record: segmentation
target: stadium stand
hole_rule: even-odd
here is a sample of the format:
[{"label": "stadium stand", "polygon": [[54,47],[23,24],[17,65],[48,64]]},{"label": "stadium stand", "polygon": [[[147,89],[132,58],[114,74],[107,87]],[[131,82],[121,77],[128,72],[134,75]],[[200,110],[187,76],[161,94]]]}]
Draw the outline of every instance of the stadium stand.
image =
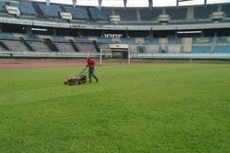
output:
[{"label": "stadium stand", "polygon": [[195,6],[194,9],[194,18],[197,19],[206,19],[210,18],[210,16],[212,13],[217,11],[218,7],[218,5],[209,5],[205,6]]},{"label": "stadium stand", "polygon": [[91,15],[92,19],[97,20],[109,20],[109,18],[112,13],[111,14],[111,9],[105,8],[100,8],[102,9],[96,8],[89,8],[89,11]]},{"label": "stadium stand", "polygon": [[51,51],[48,47],[48,46],[43,43],[45,42],[35,41],[28,41],[28,42],[36,52],[44,52],[49,53]]},{"label": "stadium stand", "polygon": [[144,40],[145,44],[159,44],[159,39],[155,38],[145,38]]},{"label": "stadium stand", "polygon": [[16,39],[13,33],[4,33],[0,32],[0,39],[11,40],[15,40]]},{"label": "stadium stand", "polygon": [[120,16],[121,20],[124,21],[137,21],[137,14],[136,9],[126,9],[126,10],[122,8],[120,9],[115,9],[115,14]]},{"label": "stadium stand", "polygon": [[230,45],[229,44],[224,46],[222,45],[220,45],[216,46],[215,51],[217,53],[230,53]]},{"label": "stadium stand", "polygon": [[59,42],[54,42],[56,43],[53,43],[58,49],[60,52],[67,53],[71,53],[75,52],[75,51],[71,44],[69,43],[61,42],[63,43]]},{"label": "stadium stand", "polygon": [[[91,52],[95,53],[99,53],[101,49],[107,49],[109,44],[129,44],[132,53],[137,54],[194,54],[229,53],[230,39],[228,29],[226,35],[223,29],[217,26],[222,23],[228,24],[230,16],[230,7],[229,3],[225,4],[213,4],[204,6],[200,5],[199,6],[163,7],[149,9],[143,8],[102,8],[82,6],[78,6],[74,7],[70,5],[50,4],[49,6],[42,2],[19,1],[15,0],[6,2],[0,1],[0,12],[3,24],[0,27],[0,36],[0,51],[17,52],[22,51],[36,53],[42,52],[49,53],[87,53]],[[195,23],[212,23],[212,30],[208,31],[209,25],[203,29],[199,29],[199,24],[194,25],[191,29],[195,29],[202,34],[187,35],[183,35],[176,34],[178,29],[181,31],[180,24],[191,25]],[[18,17],[8,14],[5,9],[5,5],[17,6],[20,10],[22,15]],[[225,17],[217,22],[211,20],[210,15],[217,10],[224,11]],[[72,13],[73,20],[62,20],[59,14],[60,11]],[[170,17],[170,21],[163,23],[158,19],[160,14],[168,14]],[[111,14],[120,15],[121,22],[114,23],[109,20]],[[111,33],[121,35],[121,38],[105,38],[100,36]],[[12,29],[8,28],[5,22],[9,19],[18,28]],[[38,24],[36,28],[42,25],[40,29],[46,31],[38,31],[34,32],[32,29],[34,24]],[[24,21],[19,21],[25,17],[27,19],[25,23],[30,20],[29,25],[22,26]],[[171,26],[169,32],[160,29]],[[136,29],[131,29],[135,26],[142,31],[135,33]],[[42,21],[47,22],[47,27],[38,22]],[[143,30],[142,27],[147,27],[152,30]],[[33,19],[27,18],[27,15],[35,17]],[[217,33],[212,32],[214,28]],[[217,34],[220,29],[220,36]],[[88,27],[90,30],[86,31]],[[3,17],[9,17],[7,19]]]},{"label": "stadium stand", "polygon": [[17,40],[2,40],[3,43],[8,47],[10,51],[14,51],[19,52],[29,51],[26,46],[19,41]]},{"label": "stadium stand", "polygon": [[19,8],[20,12],[23,14],[32,15],[36,15],[35,9],[33,7],[31,2],[27,1],[21,1],[17,3],[14,2],[10,2],[11,7],[12,6],[15,6]]},{"label": "stadium stand", "polygon": [[179,8],[166,8],[166,14],[169,14],[172,19],[175,20],[181,20],[186,19],[187,13],[187,7],[183,7]]},{"label": "stadium stand", "polygon": [[156,8],[155,8],[151,10],[145,9],[140,9],[140,16],[141,20],[146,21],[151,21],[156,20],[161,13],[162,13],[162,9]]},{"label": "stadium stand", "polygon": [[73,17],[73,19],[84,20],[88,20],[89,18],[86,8],[82,7],[78,7],[64,6],[65,11],[71,13]]},{"label": "stadium stand", "polygon": [[230,5],[228,4],[222,4],[222,10],[228,18],[229,16],[230,18],[230,10],[229,12],[230,8]]},{"label": "stadium stand", "polygon": [[108,38],[98,37],[97,40],[98,43],[107,43],[105,44],[113,43],[112,39]]},{"label": "stadium stand", "polygon": [[87,52],[85,53],[89,52],[87,53],[92,52],[96,53],[97,52],[93,44],[89,43],[78,43],[79,48],[81,52]]},{"label": "stadium stand", "polygon": [[48,17],[57,17],[58,19],[59,15],[59,11],[60,13],[61,11],[60,5],[52,4],[49,6],[47,6],[47,5],[43,3],[39,3],[39,7],[40,7],[44,15]]},{"label": "stadium stand", "polygon": [[209,53],[210,47],[206,46],[192,46],[192,53]]}]

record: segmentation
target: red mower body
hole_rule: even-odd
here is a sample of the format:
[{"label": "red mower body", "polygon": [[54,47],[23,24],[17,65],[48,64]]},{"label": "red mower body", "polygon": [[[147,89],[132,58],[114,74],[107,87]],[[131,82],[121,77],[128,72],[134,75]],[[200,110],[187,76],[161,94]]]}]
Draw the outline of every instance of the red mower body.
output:
[{"label": "red mower body", "polygon": [[68,80],[63,83],[66,85],[78,85],[85,84],[87,81],[87,76],[82,74],[83,75],[81,75],[78,77],[69,78]]}]

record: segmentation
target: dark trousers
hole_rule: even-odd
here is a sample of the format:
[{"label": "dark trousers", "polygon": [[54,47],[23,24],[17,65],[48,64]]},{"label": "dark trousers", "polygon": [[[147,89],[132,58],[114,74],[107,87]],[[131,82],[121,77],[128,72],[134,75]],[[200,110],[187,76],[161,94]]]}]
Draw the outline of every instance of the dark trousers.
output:
[{"label": "dark trousers", "polygon": [[95,68],[90,68],[89,66],[89,82],[92,82],[92,76],[98,83],[98,79],[95,75]]}]

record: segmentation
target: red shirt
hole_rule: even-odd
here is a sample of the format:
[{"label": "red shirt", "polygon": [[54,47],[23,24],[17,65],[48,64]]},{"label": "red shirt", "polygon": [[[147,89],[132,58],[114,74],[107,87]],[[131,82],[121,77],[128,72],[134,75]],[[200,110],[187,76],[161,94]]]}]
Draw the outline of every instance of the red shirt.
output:
[{"label": "red shirt", "polygon": [[87,66],[89,66],[91,68],[95,68],[96,64],[94,60],[92,59],[88,59],[87,62]]}]

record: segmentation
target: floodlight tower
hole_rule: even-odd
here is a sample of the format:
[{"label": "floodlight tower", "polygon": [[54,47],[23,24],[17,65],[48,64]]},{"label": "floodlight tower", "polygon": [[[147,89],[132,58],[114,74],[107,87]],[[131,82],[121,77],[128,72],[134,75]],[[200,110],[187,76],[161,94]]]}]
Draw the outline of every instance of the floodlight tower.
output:
[{"label": "floodlight tower", "polygon": [[77,0],[72,0],[74,8],[75,6],[76,8]]}]

